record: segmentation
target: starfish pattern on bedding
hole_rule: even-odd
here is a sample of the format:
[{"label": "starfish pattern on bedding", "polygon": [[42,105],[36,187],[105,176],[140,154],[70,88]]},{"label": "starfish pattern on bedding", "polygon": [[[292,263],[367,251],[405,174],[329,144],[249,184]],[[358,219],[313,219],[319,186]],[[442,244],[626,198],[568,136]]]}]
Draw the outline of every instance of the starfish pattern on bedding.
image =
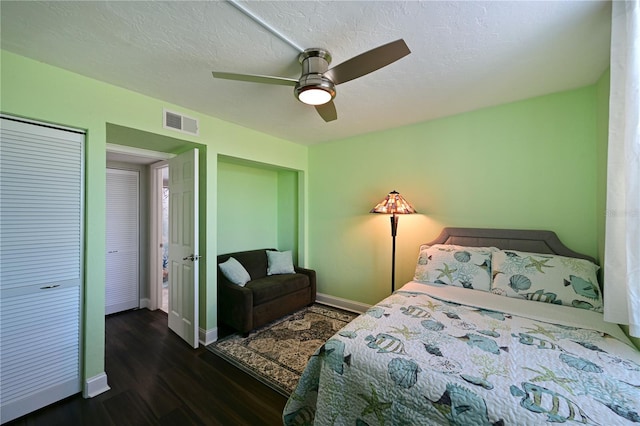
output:
[{"label": "starfish pattern on bedding", "polygon": [[537,260],[530,256],[529,259],[531,263],[525,266],[526,267],[535,267],[540,273],[544,273],[543,269],[541,268],[545,267],[547,268],[551,268],[554,266],[546,265],[547,262],[551,260],[552,259],[547,259]]},{"label": "starfish pattern on bedding", "polygon": [[422,334],[420,332],[410,331],[407,326],[408,325],[404,325],[401,327],[391,327],[389,333],[396,333],[402,335],[405,339],[410,340],[413,336]]},{"label": "starfish pattern on bedding", "polygon": [[547,329],[543,327],[538,324],[534,324],[535,328],[536,329],[529,327],[524,327],[524,329],[529,330],[528,333],[531,334],[538,334],[543,335],[554,341],[557,341],[557,338],[555,336],[555,332]]},{"label": "starfish pattern on bedding", "polygon": [[392,402],[381,401],[378,397],[376,390],[371,382],[370,385],[372,391],[371,396],[369,396],[359,393],[358,396],[368,403],[363,410],[361,415],[365,416],[372,413],[375,415],[380,425],[384,425],[383,411],[388,409],[392,406]]},{"label": "starfish pattern on bedding", "polygon": [[531,382],[552,382],[557,384],[562,387],[566,390],[573,395],[574,394],[571,388],[567,386],[567,383],[576,382],[576,380],[562,377],[558,377],[553,371],[541,365],[538,366],[544,370],[544,372],[530,368],[526,367],[521,368],[540,374],[539,375],[528,380]]},{"label": "starfish pattern on bedding", "polygon": [[432,311],[436,311],[436,308],[440,307],[442,305],[434,303],[433,301],[429,300],[427,303],[419,305],[419,306],[423,307],[423,306],[428,308]]},{"label": "starfish pattern on bedding", "polygon": [[441,272],[437,279],[441,278],[445,276],[451,281],[453,281],[452,274],[454,272],[458,270],[456,269],[451,269],[448,267],[450,266],[445,263],[443,268],[436,268],[436,270]]}]

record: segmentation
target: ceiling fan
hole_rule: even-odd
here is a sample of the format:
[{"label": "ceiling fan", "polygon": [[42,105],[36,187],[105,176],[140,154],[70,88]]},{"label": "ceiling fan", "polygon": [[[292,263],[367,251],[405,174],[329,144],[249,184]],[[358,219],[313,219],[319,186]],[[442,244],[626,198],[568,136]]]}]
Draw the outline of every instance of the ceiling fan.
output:
[{"label": "ceiling fan", "polygon": [[333,99],[336,95],[335,86],[365,75],[388,65],[408,55],[410,51],[403,39],[399,39],[390,43],[380,46],[352,58],[330,69],[328,68],[332,58],[327,50],[320,48],[309,48],[298,55],[302,70],[299,80],[283,77],[233,73],[213,71],[213,77],[218,78],[249,82],[290,86],[294,86],[294,93],[297,99],[306,104],[314,106],[321,117],[327,122],[337,120],[337,114]]}]

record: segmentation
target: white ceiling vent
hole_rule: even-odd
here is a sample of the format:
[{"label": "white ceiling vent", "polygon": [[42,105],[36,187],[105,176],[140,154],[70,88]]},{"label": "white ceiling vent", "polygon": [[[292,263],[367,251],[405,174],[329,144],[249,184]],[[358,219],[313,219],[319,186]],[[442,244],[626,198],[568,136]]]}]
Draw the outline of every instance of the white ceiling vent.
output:
[{"label": "white ceiling vent", "polygon": [[194,135],[199,135],[199,129],[198,120],[181,114],[164,109],[163,112],[163,127],[166,128],[175,130]]}]

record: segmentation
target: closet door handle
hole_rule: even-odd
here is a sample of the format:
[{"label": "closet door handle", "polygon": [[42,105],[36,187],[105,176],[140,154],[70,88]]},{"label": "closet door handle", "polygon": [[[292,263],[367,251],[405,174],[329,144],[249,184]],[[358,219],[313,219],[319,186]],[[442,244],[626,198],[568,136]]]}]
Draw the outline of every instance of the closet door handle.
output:
[{"label": "closet door handle", "polygon": [[56,288],[61,286],[58,284],[54,284],[56,285],[50,285],[42,287],[39,288],[44,290],[47,289],[51,289]]}]

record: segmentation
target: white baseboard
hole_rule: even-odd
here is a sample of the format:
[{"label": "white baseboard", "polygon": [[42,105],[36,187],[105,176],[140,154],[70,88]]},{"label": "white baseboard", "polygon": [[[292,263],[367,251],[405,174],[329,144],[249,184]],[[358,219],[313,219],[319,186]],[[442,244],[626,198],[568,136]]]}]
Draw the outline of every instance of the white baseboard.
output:
[{"label": "white baseboard", "polygon": [[316,301],[320,303],[335,307],[349,311],[359,313],[363,313],[367,311],[371,305],[366,304],[359,302],[349,300],[321,293],[316,293]]},{"label": "white baseboard", "polygon": [[139,308],[141,309],[145,308],[150,309],[151,302],[149,298],[141,298],[139,304]]},{"label": "white baseboard", "polygon": [[200,343],[206,346],[218,340],[218,329],[216,326],[215,328],[207,330],[205,330],[201,328],[199,328],[199,339]]},{"label": "white baseboard", "polygon": [[85,380],[83,392],[83,398],[92,398],[96,396],[109,390],[110,388],[107,382],[107,376],[104,372],[92,377]]}]

